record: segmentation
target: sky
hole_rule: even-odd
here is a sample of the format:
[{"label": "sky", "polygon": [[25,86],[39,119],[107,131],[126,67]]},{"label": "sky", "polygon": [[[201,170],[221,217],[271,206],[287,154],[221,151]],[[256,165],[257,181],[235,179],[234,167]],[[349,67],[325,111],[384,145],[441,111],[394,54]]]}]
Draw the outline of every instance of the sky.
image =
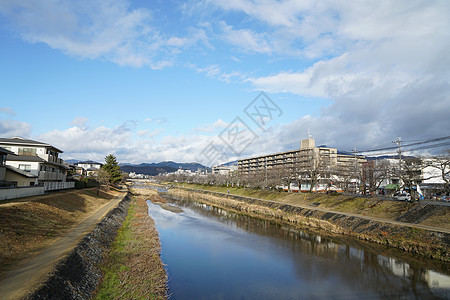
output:
[{"label": "sky", "polygon": [[90,0],[71,1],[61,0],[26,1],[22,0],[1,0],[0,5],[0,137],[18,136],[48,143],[64,151],[61,158],[103,161],[107,154],[114,154],[120,163],[147,163],[164,161],[197,162],[210,166],[234,159],[298,149],[301,141],[311,135],[318,145],[325,145],[345,151],[391,146],[397,136],[406,142],[449,136],[450,130],[450,1],[417,0],[375,1],[322,0],[318,1],[285,0],[202,0],[198,1]]}]

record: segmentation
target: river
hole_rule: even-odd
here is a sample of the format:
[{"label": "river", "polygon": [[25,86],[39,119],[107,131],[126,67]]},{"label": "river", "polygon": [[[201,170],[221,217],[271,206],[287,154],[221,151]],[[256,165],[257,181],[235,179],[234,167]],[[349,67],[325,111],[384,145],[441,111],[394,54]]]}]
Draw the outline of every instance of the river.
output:
[{"label": "river", "polygon": [[450,299],[450,275],[437,271],[428,269],[426,264],[417,259],[409,262],[380,253],[362,245],[357,246],[342,239],[331,238],[264,220],[241,215],[217,208],[192,200],[184,200],[170,199],[171,204],[182,208],[184,212],[174,213],[148,201],[149,213],[154,220],[159,232],[162,249],[161,256],[169,277],[169,291],[172,299],[393,299]]}]

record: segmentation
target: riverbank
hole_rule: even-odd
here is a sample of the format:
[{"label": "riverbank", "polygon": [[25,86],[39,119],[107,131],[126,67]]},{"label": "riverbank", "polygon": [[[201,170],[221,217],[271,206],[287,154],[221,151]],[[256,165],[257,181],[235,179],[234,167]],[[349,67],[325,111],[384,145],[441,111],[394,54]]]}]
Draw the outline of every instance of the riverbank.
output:
[{"label": "riverbank", "polygon": [[[371,207],[376,212],[380,211],[376,206],[383,207],[383,203],[370,203],[370,201],[360,201],[355,204],[350,199],[328,199],[322,195],[318,195],[312,200],[316,207],[304,207],[299,203],[295,204],[273,201],[223,194],[211,191],[188,189],[182,187],[170,189],[168,193],[172,196],[192,198],[216,206],[229,209],[230,208],[240,213],[261,217],[280,222],[285,222],[296,226],[310,228],[328,232],[332,234],[345,235],[362,240],[392,247],[423,256],[446,262],[450,261],[448,250],[450,236],[446,229],[440,230],[428,230],[420,228],[407,226],[398,222],[383,222],[367,216],[363,216],[317,208],[321,203],[325,203],[333,201],[340,202],[352,209],[359,206],[365,208],[365,212],[370,211],[365,207]],[[403,216],[411,209],[403,208]],[[405,204],[386,200],[395,204]],[[311,201],[311,199],[304,199],[304,201]],[[288,201],[293,201],[292,196]],[[439,219],[443,214],[438,214]]]},{"label": "riverbank", "polygon": [[154,198],[158,198],[157,192],[153,190],[147,190],[135,189],[131,191],[133,195],[130,205],[128,215],[119,231],[110,251],[101,267],[104,274],[103,279],[98,291],[95,299],[166,299],[167,287],[167,278],[163,264],[160,258],[160,246],[158,234],[154,222],[148,214],[148,208],[146,201]]},{"label": "riverbank", "polygon": [[418,202],[390,201],[384,200],[374,196],[358,196],[338,194],[310,193],[290,193],[282,191],[229,187],[221,187],[215,186],[184,183],[179,183],[174,186],[180,187],[191,188],[197,190],[216,192],[226,195],[229,193],[231,195],[267,200],[295,206],[311,207],[349,214],[354,214],[394,221],[400,221],[441,228],[450,231],[450,207],[425,204]]},{"label": "riverbank", "polygon": [[46,195],[29,197],[0,202],[0,280],[6,277],[6,272],[14,269],[25,260],[35,256],[54,243],[59,239],[89,216],[94,211],[111,201],[122,192],[114,189],[106,190],[100,190],[97,194],[97,188],[77,190],[59,192]]}]

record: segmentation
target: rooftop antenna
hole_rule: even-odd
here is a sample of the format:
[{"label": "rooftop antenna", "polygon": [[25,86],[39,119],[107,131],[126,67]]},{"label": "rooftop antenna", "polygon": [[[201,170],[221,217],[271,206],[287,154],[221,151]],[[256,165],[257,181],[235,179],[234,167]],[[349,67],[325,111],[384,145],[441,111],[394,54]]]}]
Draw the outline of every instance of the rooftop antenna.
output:
[{"label": "rooftop antenna", "polygon": [[310,132],[310,130],[308,127],[308,138],[312,138],[312,136]]}]

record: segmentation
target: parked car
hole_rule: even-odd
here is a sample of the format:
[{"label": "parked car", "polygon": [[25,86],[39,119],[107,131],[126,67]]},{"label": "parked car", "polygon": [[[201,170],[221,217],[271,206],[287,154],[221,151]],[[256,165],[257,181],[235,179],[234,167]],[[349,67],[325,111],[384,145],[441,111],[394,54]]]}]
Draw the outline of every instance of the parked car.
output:
[{"label": "parked car", "polygon": [[393,197],[395,200],[404,201],[409,201],[407,202],[411,201],[411,195],[409,193],[401,192],[399,193],[395,193]]},{"label": "parked car", "polygon": [[446,202],[450,202],[450,196],[442,196],[440,200]]}]

